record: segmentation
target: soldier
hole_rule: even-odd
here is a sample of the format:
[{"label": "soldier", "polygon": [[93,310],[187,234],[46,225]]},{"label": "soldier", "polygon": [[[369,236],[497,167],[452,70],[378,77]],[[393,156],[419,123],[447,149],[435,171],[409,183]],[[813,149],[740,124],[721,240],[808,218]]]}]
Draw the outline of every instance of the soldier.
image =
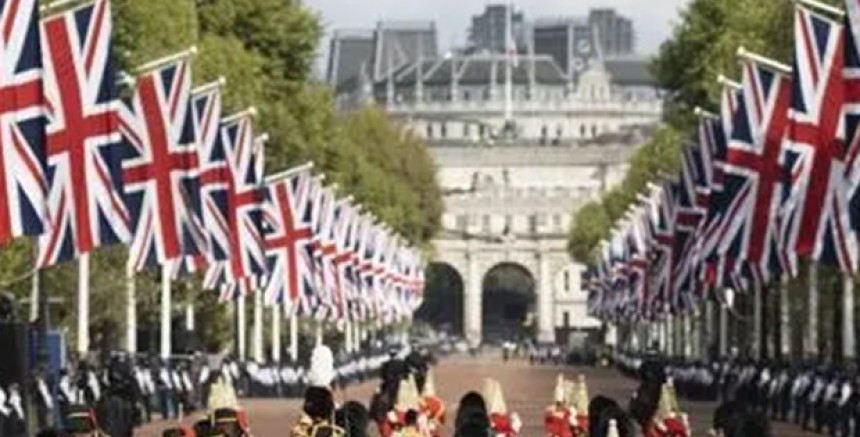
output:
[{"label": "soldier", "polygon": [[509,437],[516,437],[519,433],[522,427],[522,423],[517,412],[509,413],[505,401],[501,385],[494,379],[485,379],[484,390],[484,397],[487,401],[488,407],[490,425],[493,432],[496,436]]},{"label": "soldier", "polygon": [[319,345],[312,351],[310,376],[309,381],[311,386],[307,388],[301,415],[297,423],[290,432],[290,437],[339,437],[344,435],[344,430],[333,423],[334,415],[334,404],[331,386],[334,379],[334,358],[330,349],[323,345]]},{"label": "soldier", "polygon": [[554,392],[554,403],[545,409],[544,420],[544,429],[547,437],[575,437],[571,429],[574,422],[567,400],[567,384],[562,374],[559,374],[557,380]]},{"label": "soldier", "polygon": [[428,370],[422,393],[421,411],[427,419],[430,435],[434,437],[439,437],[446,420],[446,413],[444,401],[436,395],[435,382],[433,376],[432,370]]}]

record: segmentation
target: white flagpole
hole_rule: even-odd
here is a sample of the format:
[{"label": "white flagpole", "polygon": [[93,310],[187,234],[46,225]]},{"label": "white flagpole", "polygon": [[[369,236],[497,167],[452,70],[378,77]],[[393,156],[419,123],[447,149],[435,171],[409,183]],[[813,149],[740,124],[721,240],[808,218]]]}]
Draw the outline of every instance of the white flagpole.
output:
[{"label": "white flagpole", "polygon": [[40,306],[40,274],[39,270],[35,270],[31,278],[30,308],[29,320],[31,323],[36,321],[39,317]]},{"label": "white flagpole", "polygon": [[292,362],[295,363],[298,359],[298,340],[299,328],[298,317],[294,312],[290,318],[290,347],[289,351]]},{"label": "white flagpole", "polygon": [[89,300],[90,292],[89,285],[90,257],[89,253],[84,253],[79,256],[78,267],[78,288],[77,351],[82,359],[89,350],[90,337],[89,336]]},{"label": "white flagpole", "polygon": [[185,311],[186,309],[185,320],[185,324],[187,332],[194,332],[196,324],[195,310],[195,306],[193,300],[189,300],[186,304]]},{"label": "white flagpole", "polygon": [[791,335],[790,312],[790,307],[788,281],[788,277],[783,277],[780,283],[780,348],[783,358],[788,358],[791,352]]},{"label": "white flagpole", "polygon": [[843,343],[842,347],[843,353],[843,359],[847,362],[852,362],[856,355],[855,350],[854,319],[854,288],[853,277],[850,275],[845,275],[843,279],[842,327],[843,329],[842,337]]},{"label": "white flagpole", "polygon": [[719,355],[722,360],[728,357],[728,320],[729,314],[727,305],[721,303],[719,311]]},{"label": "white flagpole", "polygon": [[318,321],[315,327],[315,344],[318,346],[323,344],[323,323],[322,321]]},{"label": "white flagpole", "polygon": [[262,363],[264,358],[263,343],[263,293],[259,290],[255,290],[254,295],[253,331],[252,356],[253,360],[258,363]]},{"label": "white flagpole", "polygon": [[126,271],[126,350],[129,354],[133,354],[137,352],[137,340],[136,295],[136,284],[133,266],[129,265]]},{"label": "white flagpole", "polygon": [[272,339],[271,343],[272,353],[271,357],[273,363],[281,363],[281,325],[283,321],[283,312],[281,311],[282,305],[276,302],[272,307],[271,316],[271,331]]},{"label": "white flagpole", "polygon": [[814,262],[810,262],[808,274],[808,316],[807,333],[805,347],[805,351],[808,357],[814,357],[817,353],[818,339],[818,265]]},{"label": "white flagpole", "polygon": [[763,337],[763,331],[762,308],[763,304],[762,300],[763,296],[762,290],[762,286],[758,281],[754,281],[754,291],[753,296],[754,302],[753,309],[754,313],[753,317],[754,327],[754,345],[753,350],[755,359],[761,359],[765,346],[765,340]]},{"label": "white flagpole", "polygon": [[244,362],[246,358],[246,330],[245,297],[244,293],[240,290],[236,303],[237,319],[236,317],[238,343],[237,348],[240,362]]},{"label": "white flagpole", "polygon": [[162,267],[161,288],[160,311],[161,332],[160,343],[160,355],[162,359],[168,359],[172,352],[171,336],[172,332],[171,320],[172,310],[172,295],[171,282],[172,266],[173,260],[166,260]]},{"label": "white flagpole", "polygon": [[345,325],[344,330],[344,346],[347,353],[353,353],[353,345],[352,324],[348,318],[344,320]]}]

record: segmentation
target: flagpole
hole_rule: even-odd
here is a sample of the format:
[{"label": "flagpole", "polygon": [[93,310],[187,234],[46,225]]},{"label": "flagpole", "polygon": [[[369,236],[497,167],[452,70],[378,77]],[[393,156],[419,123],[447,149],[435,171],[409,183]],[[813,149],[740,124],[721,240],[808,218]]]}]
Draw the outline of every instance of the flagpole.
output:
[{"label": "flagpole", "polygon": [[855,345],[854,322],[854,284],[852,275],[844,275],[843,279],[842,326],[843,331],[842,336],[842,340],[843,362],[848,363],[853,362],[856,355]]},{"label": "flagpole", "polygon": [[347,315],[344,319],[345,326],[344,327],[344,347],[347,354],[352,353],[353,349],[353,343],[352,345],[353,340],[352,333],[352,324]]},{"label": "flagpole", "polygon": [[719,325],[719,354],[721,359],[726,359],[728,356],[728,321],[729,313],[726,304],[720,304]]},{"label": "flagpole", "polygon": [[291,360],[294,363],[296,363],[298,359],[298,347],[299,329],[298,316],[294,310],[290,317],[290,347],[289,351]]},{"label": "flagpole", "polygon": [[765,340],[763,337],[763,322],[762,318],[763,304],[762,300],[763,296],[762,290],[762,286],[758,281],[754,281],[754,287],[753,297],[754,301],[753,308],[754,313],[753,318],[754,327],[753,332],[754,345],[753,349],[755,358],[760,360],[764,358]]},{"label": "flagpole", "polygon": [[276,182],[280,180],[288,178],[303,172],[312,170],[314,167],[314,162],[309,162],[300,166],[288,169],[284,171],[270,175],[265,178],[265,182],[268,183]]},{"label": "flagpole", "polygon": [[816,262],[812,261],[809,265],[808,276],[808,316],[807,333],[805,345],[805,353],[809,359],[817,355],[818,341],[818,308],[819,304],[818,275],[818,266]]},{"label": "flagpole", "polygon": [[513,46],[512,23],[512,3],[508,3],[506,7],[506,33],[505,40],[506,64],[505,99],[505,123],[507,128],[513,120],[513,82],[512,78],[513,70],[512,48]]},{"label": "flagpole", "polygon": [[780,301],[780,348],[783,359],[788,359],[791,354],[791,337],[790,314],[790,301],[788,281],[788,277],[784,276],[780,282],[780,293],[779,297]]},{"label": "flagpole", "polygon": [[133,266],[129,263],[126,270],[126,351],[130,354],[135,354],[137,351],[137,322],[136,299],[136,284]]},{"label": "flagpole", "polygon": [[277,364],[281,362],[281,325],[283,320],[282,305],[276,302],[272,307],[271,314],[271,333],[272,337],[271,344],[272,352],[271,357],[273,363]]},{"label": "flagpole", "polygon": [[77,352],[82,360],[88,352],[90,344],[89,329],[89,304],[90,290],[89,285],[90,257],[90,253],[84,253],[79,256],[78,265],[78,292],[77,345]]},{"label": "flagpole", "polygon": [[172,300],[171,277],[173,260],[165,260],[162,266],[161,285],[160,318],[161,325],[160,338],[160,355],[163,360],[167,360],[170,356],[172,352],[171,336],[172,332],[171,320],[172,310]]},{"label": "flagpole", "polygon": [[237,351],[238,358],[240,362],[244,362],[246,358],[246,325],[245,302],[245,294],[239,289],[236,304],[236,309],[237,313],[236,317]]},{"label": "flagpole", "polygon": [[155,60],[151,61],[133,69],[133,72],[137,74],[142,74],[156,69],[172,63],[177,62],[196,55],[198,50],[193,44],[189,49]]},{"label": "flagpole", "polygon": [[262,292],[256,289],[253,294],[254,298],[253,329],[252,357],[255,362],[259,363],[263,362],[263,311],[263,303]]}]

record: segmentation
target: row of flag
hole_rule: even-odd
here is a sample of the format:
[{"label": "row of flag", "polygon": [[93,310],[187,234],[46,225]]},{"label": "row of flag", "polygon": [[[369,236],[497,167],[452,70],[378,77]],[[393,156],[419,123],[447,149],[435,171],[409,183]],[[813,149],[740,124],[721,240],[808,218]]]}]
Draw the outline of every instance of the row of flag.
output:
[{"label": "row of flag", "polygon": [[691,144],[682,147],[680,174],[650,185],[613,229],[610,237],[602,243],[599,259],[588,271],[589,307],[591,314],[609,320],[654,320],[669,314],[689,311],[705,299],[722,296],[725,289],[742,290],[764,286],[797,274],[798,258],[838,267],[845,275],[854,275],[858,268],[858,232],[860,228],[860,23],[860,1],[846,0],[847,12],[808,0],[799,0],[794,6],[794,61],[791,67],[739,48],[742,76],[739,83],[720,76],[722,90],[719,112],[714,114],[698,109],[699,129]]},{"label": "row of flag", "polygon": [[[55,13],[50,5],[40,13],[37,0],[0,0],[0,245],[22,236],[37,236],[37,268],[43,268],[80,257],[104,245],[129,244],[129,274],[160,266],[174,277],[203,271],[207,288],[219,290],[224,299],[259,289],[270,303],[284,303],[289,312],[333,320],[378,320],[393,322],[412,315],[422,301],[424,264],[420,253],[349,199],[338,198],[333,187],[326,187],[308,164],[267,178],[264,171],[265,135],[254,135],[254,109],[230,115],[222,114],[221,95],[223,80],[192,89],[193,49],[141,66],[129,74],[118,73],[113,56],[110,0],[92,0]],[[118,97],[121,86],[131,87],[128,98]]]}]

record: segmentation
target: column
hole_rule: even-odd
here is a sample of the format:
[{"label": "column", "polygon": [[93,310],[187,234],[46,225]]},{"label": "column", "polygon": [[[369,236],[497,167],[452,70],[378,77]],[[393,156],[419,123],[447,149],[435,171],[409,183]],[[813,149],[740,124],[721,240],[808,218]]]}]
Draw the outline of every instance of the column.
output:
[{"label": "column", "polygon": [[538,341],[554,343],[555,341],[553,303],[554,295],[551,275],[549,267],[549,262],[548,258],[541,247],[541,251],[538,255],[538,261],[539,267],[538,280],[539,284],[537,297],[538,301],[538,331],[537,333]]},{"label": "column", "polygon": [[465,296],[464,315],[464,323],[466,338],[470,341],[480,341],[482,333],[482,303],[481,274],[478,261],[474,253],[467,254],[468,266],[468,280],[464,292]]},{"label": "column", "polygon": [[849,275],[845,275],[843,281],[843,298],[842,309],[843,313],[842,320],[842,342],[843,360],[847,363],[853,362],[856,355],[855,348],[854,321],[854,287],[853,278]]}]

